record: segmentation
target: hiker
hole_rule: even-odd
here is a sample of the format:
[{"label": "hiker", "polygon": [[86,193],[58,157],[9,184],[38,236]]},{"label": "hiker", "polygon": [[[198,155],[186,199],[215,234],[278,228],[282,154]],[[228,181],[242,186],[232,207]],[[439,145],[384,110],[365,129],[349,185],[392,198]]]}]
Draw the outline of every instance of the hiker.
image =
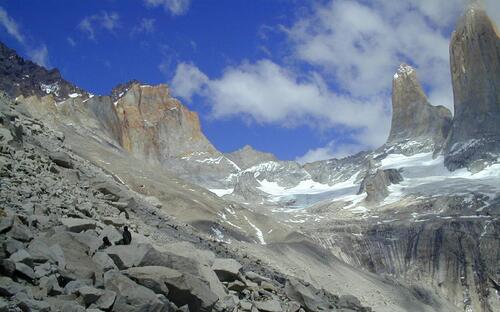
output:
[{"label": "hiker", "polygon": [[122,241],[123,245],[129,245],[131,243],[132,237],[130,231],[129,231],[127,226],[124,226],[124,230],[122,234],[123,236],[123,237]]},{"label": "hiker", "polygon": [[98,250],[102,250],[107,248],[111,246],[112,246],[112,245],[107,236],[104,236],[102,240],[103,240],[103,241],[102,245],[98,248]]}]

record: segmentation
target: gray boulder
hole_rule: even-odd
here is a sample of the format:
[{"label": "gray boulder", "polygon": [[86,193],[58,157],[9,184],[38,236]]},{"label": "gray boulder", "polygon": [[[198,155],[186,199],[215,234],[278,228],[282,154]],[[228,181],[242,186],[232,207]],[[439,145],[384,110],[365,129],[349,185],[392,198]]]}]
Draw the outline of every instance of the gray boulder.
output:
[{"label": "gray boulder", "polygon": [[28,242],[32,240],[33,236],[29,228],[23,224],[22,223],[18,218],[14,218],[14,221],[11,228],[7,235],[17,240],[24,242]]},{"label": "gray boulder", "polygon": [[212,266],[213,271],[216,273],[220,281],[226,281],[230,282],[238,279],[242,265],[235,260],[234,259],[216,258]]},{"label": "gray boulder", "polygon": [[109,271],[104,274],[104,280],[105,288],[116,293],[116,299],[112,309],[112,311],[119,312],[145,312],[168,311],[168,309],[157,297],[153,291],[143,286],[139,285],[129,278],[118,272],[114,271]]},{"label": "gray boulder", "polygon": [[26,264],[19,262],[15,264],[15,269],[16,267],[15,273],[20,275],[21,278],[25,279],[30,282],[31,282],[36,278],[34,270]]},{"label": "gray boulder", "polygon": [[31,267],[33,267],[33,259],[29,253],[24,249],[21,249],[14,253],[9,257],[9,261],[10,260],[17,263],[18,262],[24,263],[25,264]]},{"label": "gray boulder", "polygon": [[5,297],[9,297],[13,296],[18,293],[24,291],[24,287],[20,284],[14,281],[10,278],[5,276],[0,276],[0,296]]},{"label": "gray boulder", "polygon": [[305,310],[309,312],[322,311],[330,311],[335,308],[333,304],[325,300],[325,292],[322,290],[320,290],[309,284],[305,284],[301,283],[298,279],[293,278],[289,278],[286,283],[285,288],[285,292],[288,297],[289,298],[298,302]]},{"label": "gray boulder", "polygon": [[156,292],[156,293],[165,295],[167,298],[178,306],[188,304],[190,312],[206,311],[210,311],[219,298],[212,292],[207,284],[200,279],[188,273],[182,273],[178,271],[164,267],[154,266],[129,268],[124,273],[138,283]]},{"label": "gray boulder", "polygon": [[105,310],[109,309],[113,304],[116,298],[116,293],[112,291],[108,290],[99,289],[89,286],[83,286],[78,289],[76,293],[82,298],[84,305],[88,307],[91,305],[97,308]]},{"label": "gray boulder", "polygon": [[64,152],[60,151],[56,152],[52,152],[49,156],[52,161],[57,165],[64,168],[72,169],[74,166],[72,161],[68,154]]},{"label": "gray boulder", "polygon": [[111,246],[103,251],[113,260],[117,267],[121,270],[140,265],[146,255],[153,247],[148,244],[139,244],[135,245],[119,245]]},{"label": "gray boulder", "polygon": [[72,218],[61,218],[60,220],[62,224],[66,227],[68,231],[76,233],[80,233],[80,232],[96,228],[96,222],[92,220],[88,219]]},{"label": "gray boulder", "polygon": [[270,299],[272,300],[259,301],[255,301],[253,302],[255,306],[259,311],[268,312],[282,312],[283,310],[279,302],[280,301],[278,301],[274,299]]}]

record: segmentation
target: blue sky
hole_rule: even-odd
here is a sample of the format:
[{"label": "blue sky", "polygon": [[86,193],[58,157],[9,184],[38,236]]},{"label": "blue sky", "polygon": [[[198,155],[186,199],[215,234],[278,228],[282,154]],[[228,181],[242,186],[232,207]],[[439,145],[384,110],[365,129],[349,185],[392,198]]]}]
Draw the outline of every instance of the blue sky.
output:
[{"label": "blue sky", "polygon": [[[281,159],[297,159],[305,161],[343,156],[365,149],[377,147],[385,141],[390,124],[390,89],[393,73],[401,62],[408,62],[416,68],[432,103],[453,107],[448,65],[448,42],[451,31],[464,5],[464,0],[287,1],[283,0],[132,0],[128,1],[108,0],[81,1],[39,0],[28,1],[0,0],[0,39],[23,55],[45,66],[58,68],[66,79],[93,93],[106,94],[118,84],[135,78],[150,84],[167,83],[183,103],[200,114],[204,132],[219,150],[228,152],[249,144],[258,149],[274,153]],[[500,8],[496,1],[490,0],[485,4],[497,21]]]}]

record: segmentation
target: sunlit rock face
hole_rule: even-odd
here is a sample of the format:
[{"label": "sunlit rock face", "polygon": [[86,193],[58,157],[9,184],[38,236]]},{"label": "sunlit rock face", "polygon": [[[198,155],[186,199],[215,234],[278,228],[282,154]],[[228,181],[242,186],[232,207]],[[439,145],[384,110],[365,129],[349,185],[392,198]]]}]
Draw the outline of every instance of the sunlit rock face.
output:
[{"label": "sunlit rock face", "polygon": [[392,106],[393,110],[391,128],[387,144],[390,145],[411,141],[428,143],[429,147],[439,148],[443,143],[447,135],[450,128],[452,116],[450,111],[442,106],[434,106],[430,104],[418,80],[415,69],[408,65],[402,63],[394,76],[393,83]]},{"label": "sunlit rock face", "polygon": [[215,149],[202,133],[198,116],[195,112],[190,111],[177,100],[171,97],[166,85],[151,86],[132,83],[114,103],[119,121],[121,126],[120,141],[125,149],[135,155],[154,160],[160,160],[171,157],[182,157],[194,152],[205,152],[211,154],[216,153]]},{"label": "sunlit rock face", "polygon": [[454,119],[450,135],[446,145],[446,154],[445,165],[452,170],[470,165],[477,160],[490,160],[500,153],[500,42],[499,33],[485,11],[476,5],[472,5],[466,12],[459,21],[450,43],[450,58],[454,100]]}]

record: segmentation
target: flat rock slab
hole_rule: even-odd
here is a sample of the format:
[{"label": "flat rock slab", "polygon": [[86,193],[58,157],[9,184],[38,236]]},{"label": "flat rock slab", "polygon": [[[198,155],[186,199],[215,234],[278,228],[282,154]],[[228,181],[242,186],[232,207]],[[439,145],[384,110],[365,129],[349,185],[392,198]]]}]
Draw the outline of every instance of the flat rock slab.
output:
[{"label": "flat rock slab", "polygon": [[116,293],[116,299],[113,305],[112,311],[117,312],[145,312],[168,311],[168,309],[157,297],[153,291],[143,286],[139,285],[129,278],[116,271],[109,271],[104,274],[104,280],[105,288]]},{"label": "flat rock slab", "polygon": [[49,157],[55,164],[61,167],[71,169],[74,167],[71,159],[66,153],[62,152],[54,152],[50,154]]},{"label": "flat rock slab", "polygon": [[165,295],[167,298],[178,306],[188,305],[191,312],[206,311],[210,311],[219,298],[213,293],[207,284],[200,279],[188,273],[182,273],[176,270],[159,266],[147,266],[142,267],[131,268],[123,272],[133,280],[157,293]]},{"label": "flat rock slab", "polygon": [[242,267],[243,266],[234,259],[230,259],[216,258],[212,266],[212,270],[216,273],[220,281],[227,281],[229,282],[238,279],[238,276]]},{"label": "flat rock slab", "polygon": [[61,218],[60,220],[63,225],[71,232],[75,233],[79,233],[83,231],[94,229],[96,228],[96,222],[93,220],[88,219],[70,218]]},{"label": "flat rock slab", "polygon": [[278,301],[273,299],[274,300],[260,301],[254,301],[254,304],[256,308],[260,311],[267,312],[282,312],[283,310],[279,302]]}]

